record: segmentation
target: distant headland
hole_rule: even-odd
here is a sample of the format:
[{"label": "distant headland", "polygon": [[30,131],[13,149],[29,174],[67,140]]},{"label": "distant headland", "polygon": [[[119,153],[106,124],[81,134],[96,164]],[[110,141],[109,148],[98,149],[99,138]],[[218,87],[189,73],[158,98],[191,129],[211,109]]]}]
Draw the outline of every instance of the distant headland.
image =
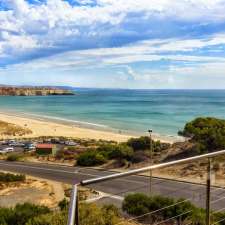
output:
[{"label": "distant headland", "polygon": [[35,86],[10,86],[0,85],[0,96],[40,96],[59,95],[74,95],[75,93],[70,89],[62,87]]}]

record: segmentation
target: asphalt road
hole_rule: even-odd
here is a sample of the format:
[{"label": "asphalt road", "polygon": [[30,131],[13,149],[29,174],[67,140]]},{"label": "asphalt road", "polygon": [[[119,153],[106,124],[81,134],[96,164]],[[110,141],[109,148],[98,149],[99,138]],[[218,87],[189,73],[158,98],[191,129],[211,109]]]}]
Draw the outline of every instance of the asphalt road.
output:
[{"label": "asphalt road", "polygon": [[[11,171],[48,179],[71,184],[83,180],[93,178],[106,175],[112,174],[112,172],[86,168],[73,167],[54,165],[34,163],[22,162],[12,162],[0,161],[0,170]],[[129,193],[138,192],[149,193],[149,178],[142,176],[131,176],[127,177],[95,184],[89,186],[99,191],[109,194],[109,197],[102,199],[101,201],[109,202],[111,203],[113,202],[118,205],[121,204],[122,197]],[[153,191],[155,194],[159,194],[170,197],[190,199],[194,203],[199,206],[204,208],[205,204],[205,199],[206,187],[202,185],[171,180],[159,178],[153,178]],[[214,210],[217,210],[225,208],[225,189],[223,188],[212,187],[211,196],[211,205]]]}]

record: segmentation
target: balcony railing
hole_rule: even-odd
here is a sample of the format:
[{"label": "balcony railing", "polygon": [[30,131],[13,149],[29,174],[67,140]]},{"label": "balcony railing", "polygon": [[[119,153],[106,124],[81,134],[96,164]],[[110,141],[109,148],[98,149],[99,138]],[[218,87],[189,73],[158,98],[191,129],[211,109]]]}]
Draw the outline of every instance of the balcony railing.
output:
[{"label": "balcony railing", "polygon": [[[71,197],[70,202],[70,206],[68,218],[68,225],[79,225],[78,201],[78,190],[79,186],[86,186],[94,184],[98,184],[102,182],[109,182],[109,181],[134,175],[141,174],[145,172],[151,171],[152,172],[164,168],[171,167],[183,164],[190,163],[202,160],[207,160],[207,166],[205,171],[206,175],[206,180],[205,185],[200,187],[205,189],[205,193],[199,197],[205,196],[205,207],[206,211],[205,215],[205,225],[216,225],[221,224],[221,222],[225,221],[225,217],[218,221],[211,223],[211,214],[214,214],[211,211],[211,204],[214,204],[221,200],[222,198],[225,199],[225,195],[211,202],[211,196],[215,190],[212,190],[211,176],[212,168],[212,159],[218,156],[225,155],[225,150],[214,152],[197,156],[187,158],[158,164],[153,165],[142,168],[131,170],[126,172],[116,173],[105,176],[99,177],[92,179],[82,181],[73,185]],[[160,211],[165,210],[165,208],[176,206],[174,204],[148,213],[147,213],[137,217],[128,219],[128,221],[135,221],[142,217],[148,216]],[[184,213],[182,213],[170,218],[158,222],[153,224],[155,225],[165,224],[171,220],[184,216]],[[175,203],[177,205],[192,199],[185,199]],[[221,211],[225,208],[225,204],[223,209],[217,210],[217,212]],[[191,220],[190,222],[185,224],[186,225],[192,224]],[[188,210],[186,214],[190,213]],[[136,190],[131,190],[134,191]]]}]

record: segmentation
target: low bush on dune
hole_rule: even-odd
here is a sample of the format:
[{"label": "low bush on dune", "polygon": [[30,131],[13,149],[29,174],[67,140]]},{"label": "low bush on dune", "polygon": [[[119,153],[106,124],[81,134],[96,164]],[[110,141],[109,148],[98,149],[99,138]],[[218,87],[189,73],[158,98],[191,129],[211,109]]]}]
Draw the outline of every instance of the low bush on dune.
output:
[{"label": "low bush on dune", "polygon": [[168,143],[162,143],[159,141],[149,140],[151,139],[147,136],[142,136],[138,138],[131,138],[127,141],[127,145],[131,147],[134,151],[138,151],[149,150],[152,143],[152,148],[153,152],[157,152],[165,150],[169,148],[170,146],[170,144]]},{"label": "low bush on dune", "polygon": [[[77,159],[77,164],[81,166],[94,166],[103,164],[109,160],[116,160],[121,163],[120,164],[120,165],[124,165],[128,164],[124,162],[134,163],[138,163],[149,159],[150,141],[149,137],[141,137],[139,138],[132,138],[127,141],[128,142],[122,143],[103,144],[98,147],[98,148],[93,150],[89,150],[80,154]],[[166,143],[162,143],[159,141],[152,141],[153,152],[158,152],[163,151],[169,148],[170,144]]]},{"label": "low bush on dune", "polygon": [[106,158],[100,153],[96,150],[89,150],[85,152],[80,154],[77,160],[77,165],[84,166],[94,166],[104,164],[106,162]]},{"label": "low bush on dune", "polygon": [[19,161],[22,157],[22,155],[17,153],[12,153],[8,155],[6,159],[8,161]]},{"label": "low bush on dune", "polygon": [[131,160],[133,156],[134,153],[132,148],[131,148],[125,144],[116,144],[118,145],[112,144],[105,144],[101,146],[94,150],[89,150],[79,155],[77,160],[77,164],[81,166],[94,166],[103,164],[112,159],[116,159],[120,161],[127,160]]},{"label": "low bush on dune", "polygon": [[[150,146],[150,141],[149,137],[142,137],[138,138],[133,138],[129,139],[126,143],[120,143],[104,144],[100,145],[97,149],[91,150],[89,150],[80,154],[77,159],[77,164],[81,166],[94,166],[103,164],[109,160],[116,160],[122,163],[119,164],[122,165],[126,165],[125,161],[126,162],[130,162],[137,163],[144,161],[148,159],[148,157]],[[153,151],[156,152],[162,151],[166,149],[170,146],[170,144],[162,143],[159,141],[152,141],[153,147]]]},{"label": "low bush on dune", "polygon": [[26,180],[26,176],[21,174],[17,174],[5,173],[0,172],[0,182],[11,182],[24,181]]},{"label": "low bush on dune", "polygon": [[99,152],[106,158],[109,159],[123,159],[130,160],[133,156],[134,152],[132,148],[125,144],[107,144],[106,146],[106,144],[101,146],[96,150]]}]

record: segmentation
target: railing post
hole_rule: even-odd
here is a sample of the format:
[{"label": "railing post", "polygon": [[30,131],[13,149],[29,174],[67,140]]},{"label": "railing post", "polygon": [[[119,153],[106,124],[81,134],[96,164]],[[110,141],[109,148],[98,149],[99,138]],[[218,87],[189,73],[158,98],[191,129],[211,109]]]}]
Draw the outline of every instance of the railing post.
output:
[{"label": "railing post", "polygon": [[207,177],[206,192],[206,225],[211,225],[210,216],[210,208],[211,192],[211,159],[209,158],[208,157],[207,173]]},{"label": "railing post", "polygon": [[75,184],[72,189],[71,194],[69,210],[68,217],[68,221],[67,225],[79,225],[78,210],[78,186],[79,185]]}]

